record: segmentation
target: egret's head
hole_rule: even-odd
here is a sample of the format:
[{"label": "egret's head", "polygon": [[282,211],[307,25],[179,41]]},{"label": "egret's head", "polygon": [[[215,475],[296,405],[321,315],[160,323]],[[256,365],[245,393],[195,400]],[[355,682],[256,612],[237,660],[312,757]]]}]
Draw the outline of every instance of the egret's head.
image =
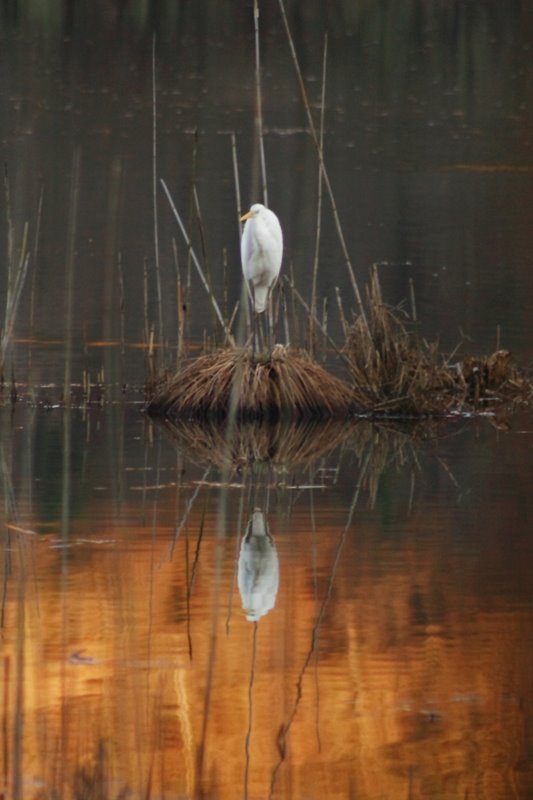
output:
[{"label": "egret's head", "polygon": [[265,205],[257,203],[251,206],[249,211],[240,218],[241,222],[252,218],[258,215],[261,211],[265,210]]}]

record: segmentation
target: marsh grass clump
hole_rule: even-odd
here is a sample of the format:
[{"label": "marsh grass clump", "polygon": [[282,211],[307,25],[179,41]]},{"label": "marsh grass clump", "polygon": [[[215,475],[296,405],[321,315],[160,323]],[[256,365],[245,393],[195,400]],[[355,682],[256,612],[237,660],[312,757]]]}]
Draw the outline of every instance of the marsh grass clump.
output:
[{"label": "marsh grass clump", "polygon": [[165,415],[171,418],[220,419],[234,413],[238,420],[274,420],[285,418],[292,420],[332,418],[347,414],[353,407],[353,392],[344,382],[330,374],[303,351],[277,344],[271,354],[262,357],[255,354],[248,348],[229,347],[199,357],[175,375],[164,376],[150,393],[151,397],[147,407],[148,412],[155,415]]},{"label": "marsh grass clump", "polygon": [[366,320],[359,316],[349,330],[344,350],[353,382],[353,388],[357,401],[361,407],[377,412],[391,412],[408,416],[430,415],[445,412],[456,403],[456,380],[438,350],[437,345],[419,341],[408,330],[399,314],[384,304],[377,269],[373,269],[367,293],[368,314]]},{"label": "marsh grass clump", "polygon": [[501,350],[482,358],[467,358],[452,365],[435,343],[429,343],[410,331],[398,312],[384,304],[377,269],[374,267],[367,293],[368,313],[366,319],[359,315],[348,332],[344,352],[353,383],[354,398],[358,405],[377,414],[384,413],[408,417],[441,416],[452,411],[470,410],[516,400],[528,400],[533,394],[532,383],[514,366],[511,353]]}]

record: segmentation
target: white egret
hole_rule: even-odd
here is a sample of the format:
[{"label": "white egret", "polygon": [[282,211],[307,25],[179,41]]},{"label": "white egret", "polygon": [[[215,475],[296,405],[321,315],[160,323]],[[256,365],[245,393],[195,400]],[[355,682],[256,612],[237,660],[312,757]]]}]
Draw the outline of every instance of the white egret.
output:
[{"label": "white egret", "polygon": [[281,227],[277,215],[262,204],[258,203],[251,206],[250,210],[241,217],[241,221],[246,221],[241,240],[241,258],[244,277],[248,285],[252,283],[254,309],[258,314],[266,309],[270,291],[278,278],[281,266],[283,250],[283,239]]}]

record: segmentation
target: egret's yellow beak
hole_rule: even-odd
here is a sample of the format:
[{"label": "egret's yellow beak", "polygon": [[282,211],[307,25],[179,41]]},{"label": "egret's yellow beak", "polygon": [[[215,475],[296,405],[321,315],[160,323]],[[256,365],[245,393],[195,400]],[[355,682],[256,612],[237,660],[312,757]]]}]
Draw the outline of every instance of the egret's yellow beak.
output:
[{"label": "egret's yellow beak", "polygon": [[241,222],[251,218],[253,216],[253,212],[252,211],[248,211],[248,212],[240,217],[240,220]]}]

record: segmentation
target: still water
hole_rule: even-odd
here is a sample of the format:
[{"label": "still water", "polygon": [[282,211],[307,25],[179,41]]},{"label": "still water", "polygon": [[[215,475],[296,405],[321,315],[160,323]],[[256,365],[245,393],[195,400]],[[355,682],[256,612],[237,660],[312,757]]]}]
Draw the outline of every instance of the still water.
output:
[{"label": "still water", "polygon": [[[153,424],[142,414],[146,342],[153,328],[162,367],[175,364],[178,322],[177,272],[183,289],[188,283],[188,255],[162,193],[156,196],[162,301],[158,304],[153,196],[153,48],[155,43],[157,176],[166,180],[223,307],[231,311],[240,294],[234,140],[243,209],[260,196],[259,162],[254,144],[254,29],[251,3],[109,3],[95,7],[66,2],[48,10],[29,0],[0,6],[0,143],[9,178],[10,202],[1,201],[0,246],[19,257],[28,221],[29,269],[3,374],[17,382],[19,401],[13,410],[5,387],[0,415],[1,530],[0,689],[0,797],[28,800],[114,798],[356,798],[360,800],[529,800],[533,795],[532,415],[527,411],[422,426],[372,426],[366,421],[323,428],[237,430],[229,442],[224,430]],[[349,253],[362,287],[372,264],[378,262],[386,301],[401,303],[414,291],[421,335],[477,355],[507,346],[526,367],[533,358],[531,87],[531,9],[527,3],[317,2],[285,4],[313,114],[319,123],[325,31],[327,36],[324,155]],[[286,270],[308,300],[316,239],[318,188],[317,162],[278,4],[260,3],[263,108],[269,201],[283,222]],[[323,195],[317,288],[329,331],[340,340],[336,287],[348,317],[355,307],[328,199]],[[204,290],[193,275],[186,299],[185,341],[191,355],[214,326]],[[72,385],[73,407],[60,406],[65,381]],[[93,385],[88,405],[81,386],[88,375]],[[327,365],[342,370],[330,352]]]},{"label": "still water", "polygon": [[[533,790],[531,750],[533,607],[531,595],[531,524],[532,436],[530,420],[518,420],[515,431],[502,433],[485,420],[417,431],[416,441],[399,431],[357,423],[349,430],[314,431],[325,452],[313,463],[305,449],[309,434],[285,434],[272,462],[226,471],[207,457],[209,438],[195,456],[187,444],[133,410],[116,408],[46,412],[20,407],[3,413],[2,451],[5,494],[2,595],[3,781],[25,797],[93,797],[88,787],[101,786],[102,797],[489,798],[528,798]],[[265,431],[248,431],[242,437],[260,453]],[[333,444],[336,436],[343,442],[328,453],[324,440]],[[70,464],[65,461],[70,436]]]}]

